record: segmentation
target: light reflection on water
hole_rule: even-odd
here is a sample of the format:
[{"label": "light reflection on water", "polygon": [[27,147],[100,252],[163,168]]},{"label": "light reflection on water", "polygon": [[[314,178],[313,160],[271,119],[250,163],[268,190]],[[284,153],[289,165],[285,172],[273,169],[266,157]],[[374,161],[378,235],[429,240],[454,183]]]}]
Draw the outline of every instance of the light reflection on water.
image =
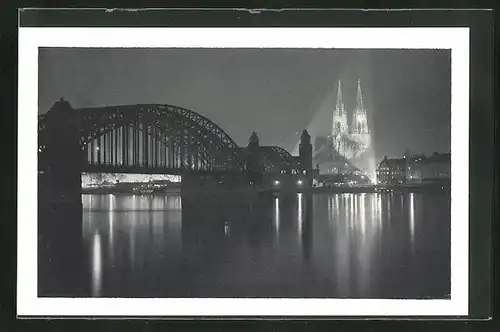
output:
[{"label": "light reflection on water", "polygon": [[280,216],[279,199],[277,196],[274,200],[273,205],[273,212],[274,210],[273,218],[273,222],[275,230],[275,234],[277,241],[279,238],[280,220]]},{"label": "light reflection on water", "polygon": [[412,253],[414,252],[415,242],[415,195],[416,194],[412,193],[410,194],[409,215],[410,233],[410,237]]},{"label": "light reflection on water", "polygon": [[[183,210],[180,195],[153,196],[127,195],[83,195],[83,235],[91,253],[92,296],[147,297],[157,296],[190,297],[235,296],[260,297],[267,296],[397,298],[441,297],[449,292],[449,214],[446,203],[450,197],[435,197],[427,198],[420,194],[342,194],[309,196],[298,193],[294,198],[278,197],[232,208],[229,201],[211,205],[198,200]],[[431,270],[437,273],[429,276]]]},{"label": "light reflection on water", "polygon": [[171,195],[151,196],[153,195],[98,195],[86,194],[82,196],[82,202],[84,211],[96,212],[101,211],[155,211],[174,210],[178,210],[182,209],[181,199],[180,195],[175,194]]},{"label": "light reflection on water", "polygon": [[101,296],[102,278],[102,255],[100,235],[99,233],[94,233],[92,240],[92,249],[93,247],[92,256],[92,296],[98,297]]},{"label": "light reflection on water", "polygon": [[303,198],[303,194],[298,192],[297,197],[297,206],[298,204],[297,213],[297,221],[298,243],[301,248],[302,246],[302,239],[303,231],[302,233],[303,223]]}]

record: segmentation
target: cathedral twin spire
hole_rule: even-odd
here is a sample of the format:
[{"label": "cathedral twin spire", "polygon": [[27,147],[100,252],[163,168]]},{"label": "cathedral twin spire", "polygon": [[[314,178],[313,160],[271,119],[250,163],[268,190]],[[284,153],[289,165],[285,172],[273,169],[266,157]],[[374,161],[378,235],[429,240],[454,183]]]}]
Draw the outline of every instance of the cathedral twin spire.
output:
[{"label": "cathedral twin spire", "polygon": [[[339,79],[338,84],[336,106],[333,113],[332,136],[336,136],[348,133],[349,129],[347,123],[347,115],[342,97],[341,85],[341,81]],[[362,96],[360,80],[359,78],[357,81],[357,86],[356,105],[353,111],[351,131],[353,133],[368,133],[368,128],[366,110],[364,107],[363,96]]]},{"label": "cathedral twin spire", "polygon": [[347,121],[347,114],[345,111],[345,107],[342,98],[341,86],[341,82],[339,79],[338,84],[336,106],[333,114],[332,125],[332,136],[336,136],[346,134],[348,130]]},{"label": "cathedral twin spire", "polygon": [[336,107],[336,112],[340,114],[345,112],[345,109],[344,104],[342,99],[341,82],[339,79],[338,84],[337,94]]},{"label": "cathedral twin spire", "polygon": [[356,104],[356,108],[359,109],[365,110],[364,106],[362,93],[361,90],[360,80],[358,77],[357,84],[357,89]]}]

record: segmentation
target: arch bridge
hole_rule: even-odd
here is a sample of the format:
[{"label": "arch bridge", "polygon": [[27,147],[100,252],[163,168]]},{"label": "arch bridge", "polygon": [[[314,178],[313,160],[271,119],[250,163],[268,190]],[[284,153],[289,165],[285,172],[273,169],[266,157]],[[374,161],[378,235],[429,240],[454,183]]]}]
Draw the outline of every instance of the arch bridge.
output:
[{"label": "arch bridge", "polygon": [[[61,152],[66,150],[73,133],[77,132],[73,148],[78,150],[79,165],[82,172],[92,172],[164,174],[208,173],[213,174],[243,174],[246,170],[246,165],[244,149],[238,147],[232,138],[216,124],[198,113],[178,106],[155,104],[146,104],[74,109],[64,100],[55,104],[49,112],[39,116],[38,131],[39,169],[43,170],[50,166]],[[282,168],[298,167],[297,160],[284,149],[277,147],[262,147],[264,167],[266,173],[278,173]]]}]

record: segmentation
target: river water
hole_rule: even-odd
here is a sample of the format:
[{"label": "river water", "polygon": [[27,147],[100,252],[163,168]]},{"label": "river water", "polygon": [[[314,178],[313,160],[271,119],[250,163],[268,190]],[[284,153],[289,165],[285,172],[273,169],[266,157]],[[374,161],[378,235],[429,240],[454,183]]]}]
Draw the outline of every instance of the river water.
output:
[{"label": "river water", "polygon": [[[322,297],[345,298],[450,298],[450,194],[439,192],[421,194],[294,194],[284,197],[265,197],[246,202],[228,197],[223,199],[215,197],[190,199],[174,194],[158,196],[136,195],[82,195],[83,211],[81,221],[81,241],[72,241],[66,244],[65,255],[81,248],[89,259],[78,281],[84,293],[75,291],[75,296],[116,297]],[[44,293],[44,278],[39,281],[40,296],[51,296],[50,292]],[[57,274],[52,274],[52,280],[57,279]]]}]

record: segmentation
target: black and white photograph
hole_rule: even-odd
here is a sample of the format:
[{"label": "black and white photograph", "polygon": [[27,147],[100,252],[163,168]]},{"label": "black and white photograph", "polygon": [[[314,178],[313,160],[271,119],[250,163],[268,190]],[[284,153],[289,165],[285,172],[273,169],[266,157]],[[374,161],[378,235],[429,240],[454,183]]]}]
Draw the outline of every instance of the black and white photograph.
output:
[{"label": "black and white photograph", "polygon": [[[415,315],[467,315],[468,155],[468,70],[468,29],[408,29],[403,37],[399,29],[336,28],[300,29],[213,29],[119,29],[83,29],[76,31],[61,28],[38,32],[38,43],[21,40],[20,59],[37,56],[20,71],[20,81],[36,91],[19,103],[28,112],[37,111],[31,122],[30,155],[25,166],[38,171],[20,181],[33,189],[36,211],[25,209],[24,229],[31,228],[20,244],[34,241],[31,249],[19,252],[29,263],[31,272],[18,300],[27,304],[27,311],[49,313],[59,300],[60,315],[78,315],[77,307],[89,314],[119,315],[119,299],[126,301],[126,315],[265,315],[267,309],[270,315],[348,315],[356,310],[368,315],[394,314]],[[20,262],[19,268],[28,271],[28,263]]]},{"label": "black and white photograph", "polygon": [[[448,50],[155,49],[39,49],[39,230],[64,222],[82,229],[82,241],[68,243],[64,252],[49,252],[51,238],[41,238],[39,245],[39,296],[158,297],[235,297],[450,298],[451,58]],[[89,253],[90,264],[73,289],[63,289],[71,269],[52,271],[50,261],[54,255],[69,255],[82,248]],[[80,215],[67,221],[68,213],[46,214],[54,203]]]}]

